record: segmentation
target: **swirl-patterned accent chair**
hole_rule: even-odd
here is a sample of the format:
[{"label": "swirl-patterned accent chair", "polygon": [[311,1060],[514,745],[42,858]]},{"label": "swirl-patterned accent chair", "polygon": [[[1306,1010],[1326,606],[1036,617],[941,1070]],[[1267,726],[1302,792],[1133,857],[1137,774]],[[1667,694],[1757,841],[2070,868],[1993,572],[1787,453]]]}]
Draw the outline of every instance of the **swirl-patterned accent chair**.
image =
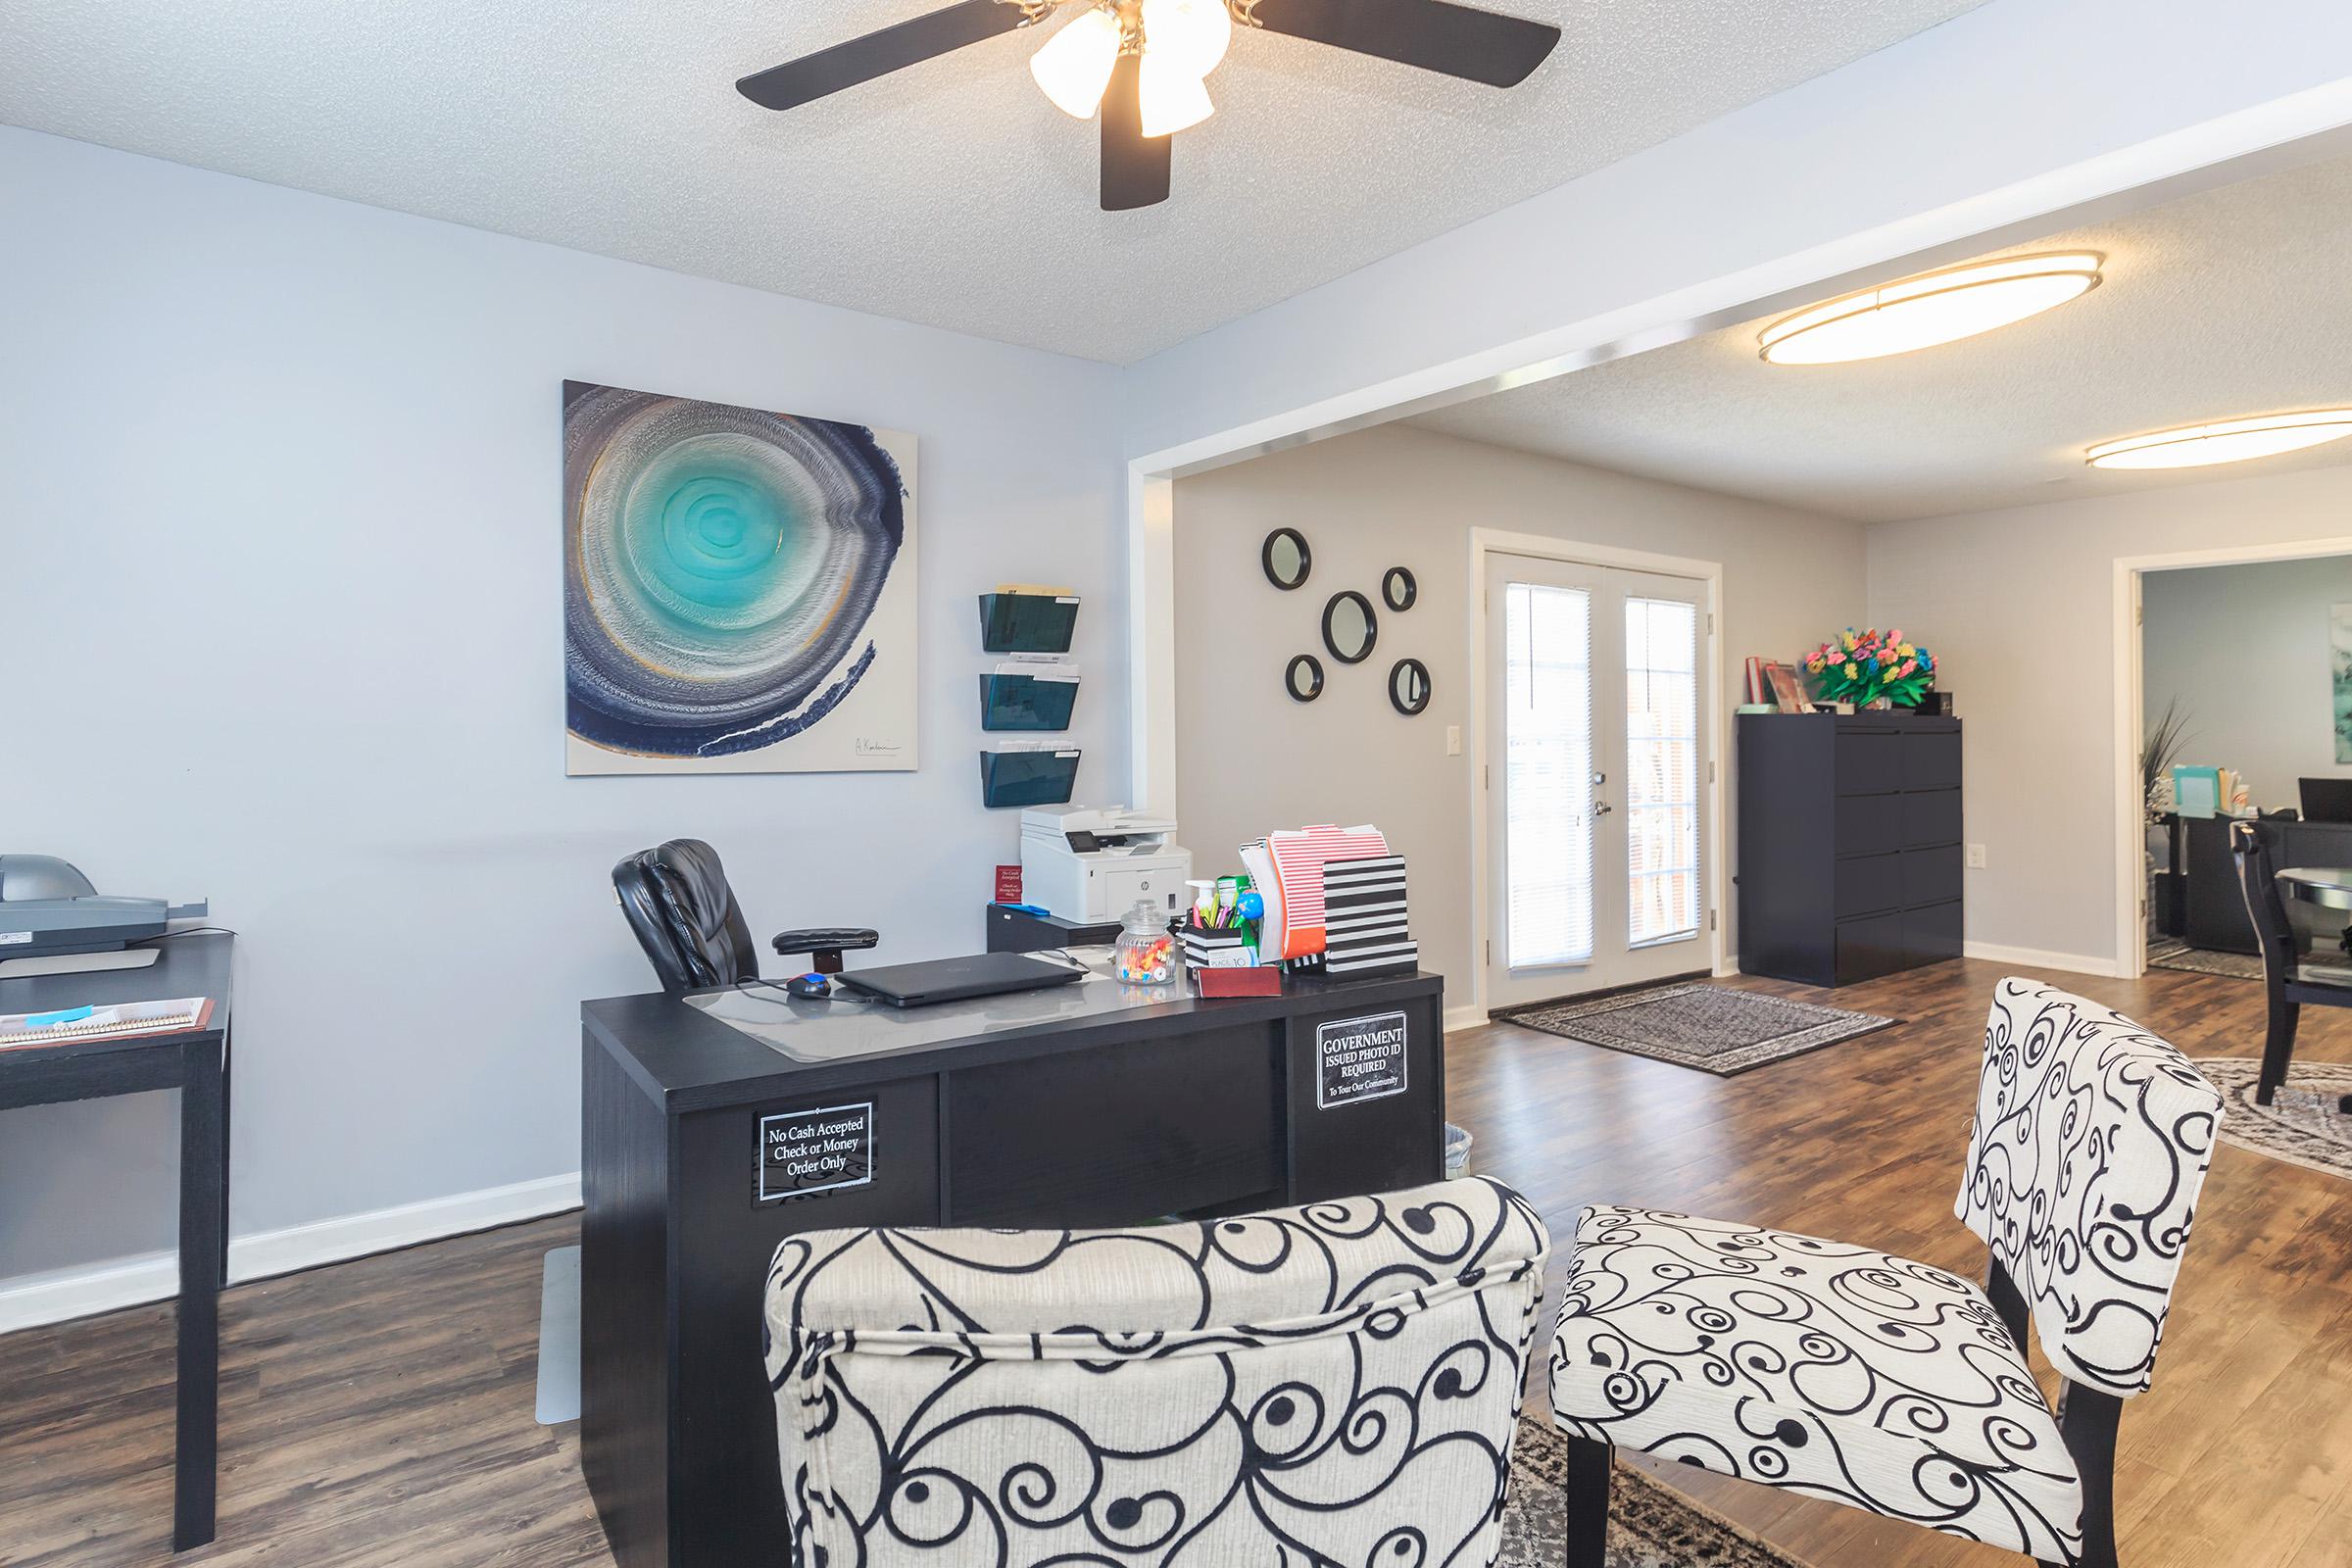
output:
[{"label": "swirl-patterned accent chair", "polygon": [[1382,1568],[1478,1568],[1494,1560],[1548,1240],[1543,1220],[1509,1188],[1476,1179],[1202,1222],[1102,1231],[861,1229],[810,1232],[784,1241],[768,1273],[765,1319],[795,1568],[1020,1568],[1034,1564],[1375,1564]]},{"label": "swirl-patterned accent chair", "polygon": [[[1956,1214],[1990,1250],[1985,1289],[1929,1265],[1858,1247],[1756,1227],[1621,1206],[1582,1211],[1548,1371],[1555,1420],[1571,1440],[1570,1568],[1601,1564],[1612,1446],[1633,1448],[2058,1562],[2113,1568],[2113,1453],[2122,1401],[2146,1390],[2221,1114],[2223,1098],[2178,1050],[2111,1010],[2053,988],[2012,978],[1996,987]],[[2067,1388],[2056,1414],[2043,1400],[2025,1357],[2029,1322]]]}]

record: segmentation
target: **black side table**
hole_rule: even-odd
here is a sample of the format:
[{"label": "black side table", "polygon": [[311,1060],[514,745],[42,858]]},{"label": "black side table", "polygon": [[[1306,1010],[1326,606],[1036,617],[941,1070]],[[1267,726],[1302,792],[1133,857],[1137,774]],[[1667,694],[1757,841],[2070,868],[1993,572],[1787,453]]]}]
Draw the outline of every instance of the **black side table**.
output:
[{"label": "black side table", "polygon": [[0,1013],[22,1013],[195,997],[211,998],[212,1011],[203,1029],[69,1045],[0,1050],[0,1109],[177,1088],[181,1097],[173,1548],[182,1551],[215,1539],[218,1382],[218,1296],[226,1279],[229,1104],[228,1051],[232,938],[210,934],[161,940],[157,962],[145,968],[0,980]]}]

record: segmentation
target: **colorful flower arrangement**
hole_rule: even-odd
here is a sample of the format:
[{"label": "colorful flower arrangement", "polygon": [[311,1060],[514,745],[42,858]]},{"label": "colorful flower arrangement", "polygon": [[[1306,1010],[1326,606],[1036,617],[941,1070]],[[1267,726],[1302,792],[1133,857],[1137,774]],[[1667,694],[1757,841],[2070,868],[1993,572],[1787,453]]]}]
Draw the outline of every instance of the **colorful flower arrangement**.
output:
[{"label": "colorful flower arrangement", "polygon": [[1805,657],[1805,669],[1818,680],[1821,700],[1850,702],[1859,709],[1883,697],[1899,707],[1916,707],[1935,679],[1936,662],[1928,650],[1904,640],[1900,629],[1882,632],[1875,627],[1859,632],[1849,627]]}]

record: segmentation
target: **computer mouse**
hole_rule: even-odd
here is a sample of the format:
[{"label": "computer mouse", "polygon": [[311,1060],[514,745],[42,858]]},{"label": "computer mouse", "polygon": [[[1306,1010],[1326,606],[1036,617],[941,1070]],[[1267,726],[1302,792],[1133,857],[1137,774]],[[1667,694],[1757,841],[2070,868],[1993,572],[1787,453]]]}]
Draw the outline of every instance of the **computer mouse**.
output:
[{"label": "computer mouse", "polygon": [[793,996],[818,1000],[830,998],[833,988],[831,980],[823,973],[809,972],[790,978],[786,983],[786,989]]}]

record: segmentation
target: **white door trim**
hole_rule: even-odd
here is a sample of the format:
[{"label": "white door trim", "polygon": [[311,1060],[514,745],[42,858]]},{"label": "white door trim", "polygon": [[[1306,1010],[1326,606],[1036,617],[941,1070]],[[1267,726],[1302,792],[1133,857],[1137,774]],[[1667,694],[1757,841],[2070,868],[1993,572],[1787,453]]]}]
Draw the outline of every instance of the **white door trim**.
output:
[{"label": "white door trim", "polygon": [[2135,980],[2145,971],[2145,920],[2140,908],[2144,835],[2138,761],[2144,731],[2143,652],[2139,614],[2142,577],[2146,572],[2352,555],[2352,535],[2263,544],[2226,545],[2197,550],[2117,558],[2113,564],[2114,690],[2113,734],[2115,765],[2114,825],[2116,859],[2115,919],[2115,974]]},{"label": "white door trim", "polygon": [[[1703,583],[1703,622],[1700,639],[1700,716],[1713,765],[1704,800],[1706,856],[1701,875],[1710,921],[1706,949],[1710,970],[1719,975],[1730,973],[1725,953],[1726,866],[1723,798],[1730,726],[1721,702],[1721,625],[1723,567],[1720,563],[1484,527],[1472,527],[1469,538],[1467,621],[1469,632],[1467,691],[1471,694],[1467,755],[1484,764],[1487,757],[1487,687],[1488,608],[1484,591],[1489,555],[1511,555],[1695,579]],[[1483,1018],[1487,1003],[1487,968],[1483,956],[1488,937],[1487,793],[1474,778],[1468,843],[1470,893],[1471,1011]]]}]

